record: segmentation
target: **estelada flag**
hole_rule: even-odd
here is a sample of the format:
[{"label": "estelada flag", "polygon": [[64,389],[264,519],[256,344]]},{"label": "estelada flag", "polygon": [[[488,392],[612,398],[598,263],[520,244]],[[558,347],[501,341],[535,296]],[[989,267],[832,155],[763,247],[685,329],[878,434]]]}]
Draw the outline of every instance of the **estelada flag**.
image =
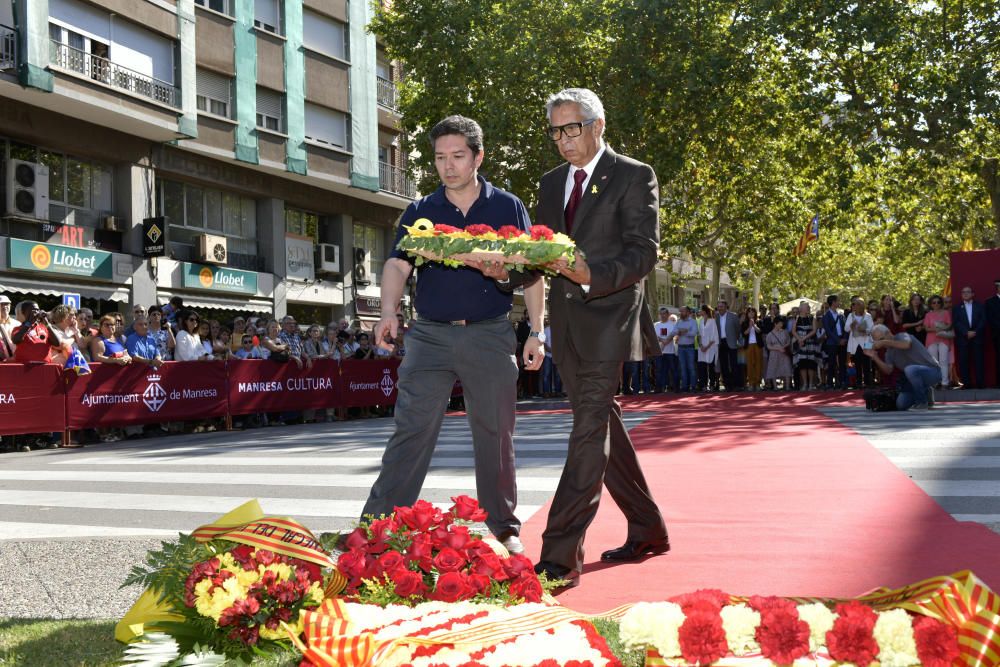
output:
[{"label": "estelada flag", "polygon": [[817,214],[809,222],[794,251],[794,257],[802,256],[806,251],[808,244],[819,239],[819,215]]},{"label": "estelada flag", "polygon": [[[959,252],[967,252],[975,249],[971,237],[966,239],[960,247]],[[942,292],[942,297],[951,297],[952,293],[952,285],[951,278],[950,275]]]}]

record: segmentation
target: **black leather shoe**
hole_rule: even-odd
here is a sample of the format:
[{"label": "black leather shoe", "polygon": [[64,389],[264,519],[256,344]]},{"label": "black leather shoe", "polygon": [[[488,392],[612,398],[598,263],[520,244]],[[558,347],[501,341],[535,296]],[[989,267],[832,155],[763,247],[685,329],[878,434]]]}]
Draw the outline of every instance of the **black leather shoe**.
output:
[{"label": "black leather shoe", "polygon": [[601,556],[601,561],[608,562],[627,562],[639,560],[648,555],[657,555],[665,553],[671,549],[667,537],[662,539],[650,541],[626,541],[622,547],[603,552]]},{"label": "black leather shoe", "polygon": [[575,587],[579,585],[579,572],[568,568],[564,566],[546,561],[541,561],[534,566],[534,570],[537,575],[545,574],[548,581],[563,580],[567,583],[551,591],[556,592]]}]

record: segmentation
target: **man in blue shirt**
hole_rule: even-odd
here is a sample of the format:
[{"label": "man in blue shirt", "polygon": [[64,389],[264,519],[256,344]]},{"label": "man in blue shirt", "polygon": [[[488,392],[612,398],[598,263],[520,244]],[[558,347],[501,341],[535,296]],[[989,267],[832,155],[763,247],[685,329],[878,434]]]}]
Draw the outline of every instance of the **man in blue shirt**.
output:
[{"label": "man in blue shirt", "polygon": [[126,340],[126,349],[134,362],[142,363],[158,369],[163,363],[156,339],[149,334],[148,316],[137,314],[133,323],[134,331]]},{"label": "man in blue shirt", "polygon": [[[473,442],[478,500],[489,516],[486,522],[493,534],[513,553],[524,551],[518,538],[520,522],[515,515],[516,487],[513,441],[518,364],[515,357],[516,337],[508,318],[514,285],[522,283],[530,322],[536,323],[522,353],[526,368],[537,371],[543,360],[544,285],[539,277],[507,272],[501,265],[470,262],[458,269],[431,261],[418,267],[415,304],[418,317],[406,333],[406,354],[399,368],[394,432],[383,455],[381,472],[371,491],[361,516],[390,514],[395,506],[409,506],[419,498],[455,380],[461,381]],[[482,129],[474,120],[450,115],[429,132],[436,166],[442,184],[435,192],[411,204],[400,219],[396,242],[418,218],[462,228],[476,223],[498,228],[510,224],[526,230],[531,227],[525,207],[517,197],[493,186],[477,173],[484,157]],[[406,282],[414,268],[412,258],[396,249],[384,265],[381,284],[381,318],[374,331],[374,341],[389,350],[399,331],[397,312]]]}]

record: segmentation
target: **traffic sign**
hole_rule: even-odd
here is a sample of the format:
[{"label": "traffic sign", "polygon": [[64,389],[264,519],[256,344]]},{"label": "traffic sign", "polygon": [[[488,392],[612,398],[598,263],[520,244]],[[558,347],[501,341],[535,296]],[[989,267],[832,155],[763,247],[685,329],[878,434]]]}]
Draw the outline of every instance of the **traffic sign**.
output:
[{"label": "traffic sign", "polygon": [[72,308],[75,310],[79,310],[81,306],[81,298],[80,294],[70,293],[64,293],[62,297],[62,304]]}]

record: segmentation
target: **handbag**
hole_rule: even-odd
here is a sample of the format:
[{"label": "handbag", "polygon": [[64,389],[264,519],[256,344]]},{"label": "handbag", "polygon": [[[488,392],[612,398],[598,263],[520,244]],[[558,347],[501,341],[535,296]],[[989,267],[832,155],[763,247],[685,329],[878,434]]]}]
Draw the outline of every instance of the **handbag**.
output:
[{"label": "handbag", "polygon": [[955,338],[955,332],[952,330],[943,330],[941,331],[935,332],[935,335],[940,338],[947,339],[951,339]]}]

